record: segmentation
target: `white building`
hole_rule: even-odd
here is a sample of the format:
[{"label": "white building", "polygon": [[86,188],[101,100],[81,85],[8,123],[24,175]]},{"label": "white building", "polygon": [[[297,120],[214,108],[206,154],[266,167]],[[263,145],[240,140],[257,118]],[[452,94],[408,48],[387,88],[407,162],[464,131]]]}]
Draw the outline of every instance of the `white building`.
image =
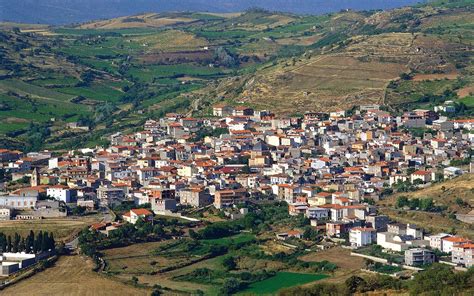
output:
[{"label": "white building", "polygon": [[10,220],[11,218],[11,209],[7,208],[0,208],[0,220]]},{"label": "white building", "polygon": [[350,229],[349,236],[349,241],[352,247],[359,247],[372,244],[373,240],[372,239],[376,229],[370,228],[361,227],[358,227]]},{"label": "white building", "polygon": [[21,195],[8,195],[6,196],[0,196],[0,207],[6,207],[16,209],[22,209],[33,208],[36,204],[38,198],[37,196]]},{"label": "white building", "polygon": [[329,210],[324,208],[315,207],[311,207],[306,210],[306,217],[310,219],[323,220],[327,220],[329,217]]},{"label": "white building", "polygon": [[468,268],[474,266],[474,244],[468,243],[469,244],[465,244],[454,246],[452,252],[452,262],[458,264],[462,265]]},{"label": "white building", "polygon": [[434,249],[442,250],[443,248],[443,238],[451,237],[452,235],[445,233],[440,233],[438,234],[429,236],[430,243],[430,247]]},{"label": "white building", "polygon": [[73,192],[68,186],[60,185],[56,185],[51,187],[47,188],[47,195],[57,200],[62,201],[66,203],[70,203],[72,200],[74,196],[73,197]]},{"label": "white building", "polygon": [[142,219],[146,221],[151,221],[153,218],[153,213],[146,209],[139,208],[141,209],[133,209],[126,213],[122,215],[123,219],[128,222],[134,224],[141,218]]},{"label": "white building", "polygon": [[453,250],[454,246],[457,246],[470,243],[471,242],[467,239],[459,237],[451,236],[452,237],[448,237],[442,238],[442,251],[446,253],[451,253]]}]

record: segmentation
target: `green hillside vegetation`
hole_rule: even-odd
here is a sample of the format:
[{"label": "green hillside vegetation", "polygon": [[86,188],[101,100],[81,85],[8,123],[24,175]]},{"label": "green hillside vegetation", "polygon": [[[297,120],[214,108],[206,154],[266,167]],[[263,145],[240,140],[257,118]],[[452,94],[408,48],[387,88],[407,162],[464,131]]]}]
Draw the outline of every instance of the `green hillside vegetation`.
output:
[{"label": "green hillside vegetation", "polygon": [[[431,107],[446,100],[454,100],[460,105],[458,117],[472,114],[472,96],[458,97],[457,92],[473,86],[472,43],[473,14],[468,1],[442,1],[386,11],[353,12],[348,11],[320,16],[303,16],[253,9],[241,14],[171,13],[153,13],[64,27],[7,24],[0,27],[0,135],[8,140],[0,142],[2,147],[9,147],[12,143],[23,142],[25,150],[41,148],[55,149],[106,143],[106,136],[118,130],[127,131],[139,128],[146,119],[161,116],[170,111],[193,112],[197,115],[207,115],[212,104],[222,99],[231,104],[243,101],[250,106],[269,109],[280,114],[293,114],[311,110],[333,110],[371,102],[387,103],[394,111],[414,107]],[[49,131],[41,136],[46,139],[40,144],[28,129],[31,123]],[[65,129],[63,124],[76,120],[90,127],[91,132]],[[108,116],[98,116],[101,108],[110,109]],[[198,103],[194,111],[190,106],[195,99]]]}]

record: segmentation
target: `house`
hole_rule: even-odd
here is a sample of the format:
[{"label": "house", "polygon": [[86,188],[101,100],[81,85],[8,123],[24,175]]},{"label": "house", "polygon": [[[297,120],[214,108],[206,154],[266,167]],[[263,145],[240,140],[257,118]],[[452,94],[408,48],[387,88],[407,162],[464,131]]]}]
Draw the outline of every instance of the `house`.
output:
[{"label": "house", "polygon": [[425,248],[415,248],[411,249],[405,250],[405,264],[411,266],[421,266],[434,263],[436,259],[434,252]]},{"label": "house", "polygon": [[446,253],[451,253],[453,250],[454,246],[457,246],[470,243],[471,241],[462,237],[450,236],[451,237],[446,237],[442,238],[442,247],[441,251],[445,252]]},{"label": "house", "polygon": [[215,192],[214,206],[219,209],[221,208],[230,206],[234,204],[245,202],[247,199],[247,191],[244,189],[237,189],[233,190],[219,190]]},{"label": "house", "polygon": [[449,166],[451,167],[444,168],[443,173],[445,179],[453,178],[458,176],[462,175],[463,172],[462,171],[460,168]]},{"label": "house", "polygon": [[97,197],[101,205],[110,206],[116,205],[121,203],[125,196],[125,194],[123,190],[118,188],[102,187],[101,187],[97,189]]},{"label": "house", "polygon": [[466,243],[468,244],[463,244],[454,246],[452,252],[452,262],[466,267],[467,268],[471,268],[474,264],[474,244],[470,243]]},{"label": "house", "polygon": [[194,188],[189,188],[180,190],[179,192],[180,200],[180,204],[186,205],[190,205],[196,207],[203,207],[208,205],[212,203],[212,199],[209,193],[203,188],[193,187]]},{"label": "house", "polygon": [[285,240],[292,237],[300,239],[302,237],[302,233],[300,231],[294,230],[290,230],[290,231],[282,233],[277,233],[276,236],[278,240]]},{"label": "house", "polygon": [[251,108],[243,106],[238,106],[234,108],[233,113],[234,116],[253,116],[254,112],[255,111]]},{"label": "house", "polygon": [[368,245],[372,244],[374,235],[375,233],[375,229],[373,228],[361,227],[356,227],[349,230],[349,241],[352,247],[359,247]]},{"label": "house", "polygon": [[0,221],[6,220],[10,220],[12,215],[12,210],[8,208],[0,208]]},{"label": "house", "polygon": [[449,237],[453,236],[452,235],[444,233],[440,233],[438,234],[429,236],[430,243],[430,247],[434,249],[443,250],[443,239]]},{"label": "house", "polygon": [[384,215],[369,215],[365,217],[366,223],[366,224],[375,229],[378,231],[387,231],[387,226],[389,222],[389,217]]},{"label": "house", "polygon": [[417,170],[419,171],[415,171],[411,176],[411,183],[413,183],[417,180],[420,180],[423,184],[431,181],[432,173],[429,171],[421,170]]},{"label": "house", "polygon": [[213,106],[213,116],[222,117],[232,115],[233,111],[233,108],[227,105],[223,104],[217,104]]},{"label": "house", "polygon": [[153,213],[146,209],[133,209],[128,212],[122,215],[123,219],[128,222],[134,224],[141,218],[145,221],[152,221],[153,219]]},{"label": "house", "polygon": [[306,209],[306,217],[312,220],[327,220],[329,217],[329,209],[316,207],[311,207]]},{"label": "house", "polygon": [[290,215],[295,216],[301,214],[305,214],[308,208],[308,206],[306,203],[302,202],[297,202],[293,203],[290,203],[288,204],[289,212]]},{"label": "house", "polygon": [[335,222],[327,222],[326,225],[326,235],[329,236],[341,237],[343,234],[348,233],[351,226],[351,223],[350,223],[339,221]]},{"label": "house", "polygon": [[408,249],[412,247],[422,247],[429,246],[429,240],[423,240],[423,233],[421,229],[413,225],[408,224],[396,223],[392,223],[387,225],[387,232],[377,232],[377,244],[386,249],[400,252]]},{"label": "house", "polygon": [[49,187],[48,187],[46,192],[48,196],[49,196],[57,200],[62,201],[66,203],[68,203],[72,202],[75,197],[75,195],[76,191],[71,189],[67,186],[61,185],[57,185]]},{"label": "house", "polygon": [[35,206],[38,199],[38,195],[33,195],[35,196],[25,194],[25,195],[21,194],[19,195],[12,195],[0,196],[0,207],[6,207],[14,209],[25,209],[32,208]]},{"label": "house", "polygon": [[152,197],[151,202],[152,209],[154,213],[163,213],[171,211],[175,211],[177,203],[175,199],[163,199],[153,198]]}]

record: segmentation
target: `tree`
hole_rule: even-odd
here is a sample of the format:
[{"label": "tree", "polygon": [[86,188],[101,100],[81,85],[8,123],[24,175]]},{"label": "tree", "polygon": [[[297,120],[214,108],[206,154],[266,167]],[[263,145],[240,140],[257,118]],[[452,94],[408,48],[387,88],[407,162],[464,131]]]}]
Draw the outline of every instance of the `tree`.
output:
[{"label": "tree", "polygon": [[233,294],[239,290],[241,286],[241,284],[237,279],[233,278],[229,278],[225,280],[220,290],[220,294],[223,295],[229,295]]},{"label": "tree", "polygon": [[38,233],[36,239],[34,243],[34,247],[33,249],[34,253],[39,253],[37,252],[41,251],[41,248],[43,240],[43,235],[42,231],[38,231],[40,232]]},{"label": "tree", "polygon": [[224,258],[222,263],[223,265],[228,271],[233,270],[237,267],[237,265],[235,261],[235,258],[231,256],[228,256]]},{"label": "tree", "polygon": [[41,247],[40,247],[42,252],[47,251],[48,251],[50,245],[49,242],[49,236],[48,232],[45,232],[42,237],[41,243]]},{"label": "tree", "polygon": [[26,244],[25,248],[27,253],[30,253],[34,248],[35,236],[33,231],[31,229],[30,232],[26,239]]},{"label": "tree", "polygon": [[407,204],[408,206],[408,198],[405,196],[402,196],[398,197],[395,204],[396,208],[402,208],[406,206]]},{"label": "tree", "polygon": [[191,238],[196,240],[199,239],[199,234],[198,236],[197,232],[192,229],[189,230],[189,235]]},{"label": "tree", "polygon": [[358,287],[364,284],[366,284],[365,280],[363,278],[356,276],[350,276],[345,282],[345,284],[348,289],[351,293],[355,293],[356,292]]},{"label": "tree", "polygon": [[132,276],[131,280],[133,284],[134,285],[138,285],[138,278],[136,276]]},{"label": "tree", "polygon": [[8,253],[9,252],[12,250],[12,239],[10,235],[9,235],[7,239],[7,245],[6,249]]}]

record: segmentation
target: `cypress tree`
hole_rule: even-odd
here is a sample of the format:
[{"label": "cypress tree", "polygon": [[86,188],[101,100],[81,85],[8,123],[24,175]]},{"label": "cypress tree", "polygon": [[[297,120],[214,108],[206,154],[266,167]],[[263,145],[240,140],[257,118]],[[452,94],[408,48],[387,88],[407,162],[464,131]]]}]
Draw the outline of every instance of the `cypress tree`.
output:
[{"label": "cypress tree", "polygon": [[48,232],[45,232],[42,237],[41,246],[41,251],[46,251],[48,250],[49,242],[49,237]]},{"label": "cypress tree", "polygon": [[19,251],[19,249],[20,237],[18,233],[15,233],[14,236],[13,244],[12,248],[12,252],[16,252],[15,253]]},{"label": "cypress tree", "polygon": [[6,234],[0,233],[0,247],[2,252],[6,252],[7,244],[7,239],[5,235]]},{"label": "cypress tree", "polygon": [[26,244],[25,248],[27,253],[31,253],[33,251],[35,238],[34,235],[34,233],[31,229],[29,234],[26,240]]},{"label": "cypress tree", "polygon": [[24,237],[22,237],[19,245],[19,251],[21,252],[26,251],[26,242]]},{"label": "cypress tree", "polygon": [[9,252],[12,250],[12,239],[10,235],[9,235],[7,239],[7,246],[6,251]]},{"label": "cypress tree", "polygon": [[52,232],[50,233],[49,244],[50,242],[49,248],[52,250],[56,249],[55,248],[55,242],[54,237]]},{"label": "cypress tree", "polygon": [[43,239],[43,234],[41,230],[38,234],[34,243],[34,252],[36,253],[40,251],[41,251],[41,247]]}]

